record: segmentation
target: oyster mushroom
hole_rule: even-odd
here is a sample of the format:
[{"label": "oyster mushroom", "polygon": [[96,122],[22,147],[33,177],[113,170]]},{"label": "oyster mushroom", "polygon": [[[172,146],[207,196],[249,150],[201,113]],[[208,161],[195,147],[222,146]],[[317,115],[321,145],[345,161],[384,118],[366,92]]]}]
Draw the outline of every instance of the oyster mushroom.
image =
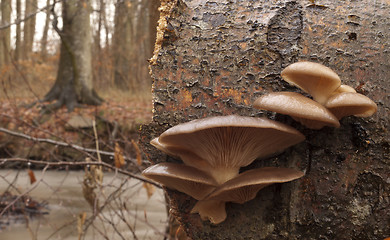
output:
[{"label": "oyster mushroom", "polygon": [[282,151],[291,146],[304,140],[305,137],[295,129],[283,124],[264,118],[259,118],[245,117],[234,115],[228,116],[212,117],[195,120],[175,126],[162,133],[157,140],[152,140],[153,145],[158,143],[158,148],[168,154],[179,157],[185,164],[201,170],[212,176],[219,185],[237,176],[239,172],[239,168],[248,165],[258,158],[263,158]]},{"label": "oyster mushroom", "polygon": [[320,104],[324,104],[336,89],[340,87],[341,81],[338,75],[331,69],[323,65],[318,63],[308,62],[297,62],[290,65],[284,69],[281,73],[282,78],[289,83],[296,86],[300,88],[311,95],[315,101],[319,102]]},{"label": "oyster mushroom", "polygon": [[336,94],[344,92],[349,92],[356,93],[356,90],[352,87],[347,85],[341,84],[340,87],[335,90],[332,94]]},{"label": "oyster mushroom", "polygon": [[255,100],[253,106],[258,109],[266,110],[288,115],[305,126],[309,128],[315,129],[319,129],[325,126],[338,127],[340,126],[338,119],[327,109],[322,105],[317,102],[310,99],[298,93],[292,92],[274,92],[262,96]]},{"label": "oyster mushroom", "polygon": [[243,203],[251,200],[255,198],[259,190],[271,184],[288,182],[302,177],[304,173],[298,170],[288,168],[268,167],[263,168],[253,169],[244,172],[232,179],[219,186],[209,195],[203,200],[197,202],[191,212],[194,213],[198,212],[203,220],[209,219],[212,223],[217,224],[225,220],[226,217],[225,202]]},{"label": "oyster mushroom", "polygon": [[363,95],[358,93],[348,92],[342,92],[334,95],[326,102],[325,107],[327,108],[339,119],[343,118],[344,116],[348,116],[353,115],[359,117],[368,117],[374,114],[377,110],[377,105],[369,98]]},{"label": "oyster mushroom", "polygon": [[213,178],[207,174],[195,168],[181,164],[171,163],[166,162],[153,165],[144,170],[142,174],[146,177],[155,181],[163,185],[168,188],[173,189],[185,193],[198,200],[202,199],[212,192],[215,188],[217,184]]}]

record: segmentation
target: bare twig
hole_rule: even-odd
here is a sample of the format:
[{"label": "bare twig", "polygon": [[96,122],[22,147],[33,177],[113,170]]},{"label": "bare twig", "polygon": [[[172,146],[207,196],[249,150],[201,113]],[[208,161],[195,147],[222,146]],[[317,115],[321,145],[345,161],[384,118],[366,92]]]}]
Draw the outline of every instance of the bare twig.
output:
[{"label": "bare twig", "polygon": [[141,176],[137,175],[125,170],[119,169],[114,166],[104,162],[70,162],[62,161],[54,162],[35,160],[28,159],[22,158],[0,158],[0,165],[2,165],[6,163],[7,162],[18,162],[36,164],[42,165],[46,165],[46,167],[45,168],[49,166],[85,166],[92,165],[101,166],[110,169],[114,170],[122,174],[139,180],[145,182],[149,183],[157,187],[158,188],[163,188],[158,184]]},{"label": "bare twig", "polygon": [[50,8],[52,8],[55,4],[56,3],[61,1],[59,0],[55,1],[54,2],[54,3],[41,8],[34,12],[27,15],[23,18],[21,19],[17,19],[13,22],[3,25],[0,26],[0,30],[2,30],[11,27],[12,25],[16,25],[21,23],[33,17],[37,14],[41,12],[45,11]]},{"label": "bare twig", "polygon": [[[23,138],[31,141],[43,143],[47,143],[63,147],[67,147],[75,149],[81,151],[91,153],[100,153],[98,154],[114,157],[115,153],[113,152],[103,151],[101,150],[97,151],[96,149],[86,148],[74,144],[43,138],[38,138],[30,136],[26,134],[21,133],[9,130],[5,128],[0,127],[0,131],[13,136]],[[134,162],[132,163],[136,163],[136,159],[130,158],[124,156],[125,159]]]}]

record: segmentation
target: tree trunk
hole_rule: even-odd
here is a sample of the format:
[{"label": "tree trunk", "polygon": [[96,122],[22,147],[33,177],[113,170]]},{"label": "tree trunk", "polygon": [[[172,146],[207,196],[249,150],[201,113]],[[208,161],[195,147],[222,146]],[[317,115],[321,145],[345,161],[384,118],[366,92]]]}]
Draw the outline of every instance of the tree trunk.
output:
[{"label": "tree trunk", "polygon": [[[2,53],[0,57],[0,67],[4,64],[9,64],[10,62],[10,50],[11,52],[10,43],[10,27],[7,28],[0,31],[0,49],[1,47],[0,53]],[[1,25],[7,25],[10,23],[11,15],[11,0],[2,0],[0,4],[1,4]]]},{"label": "tree trunk", "polygon": [[157,8],[151,4],[157,5],[157,1],[144,0],[140,1],[128,0],[119,0],[116,5],[115,24],[115,30],[113,43],[114,61],[114,79],[115,85],[121,89],[130,89],[134,92],[138,92],[144,90],[149,89],[151,85],[151,79],[148,73],[147,60],[151,57],[153,48],[150,38],[154,39],[155,33],[156,30],[149,27],[154,24],[149,22],[156,20]]},{"label": "tree trunk", "polygon": [[[253,162],[247,169],[265,166],[282,166],[300,169],[306,172],[304,177],[291,183],[275,184],[261,190],[255,199],[243,204],[227,203],[227,219],[219,225],[213,225],[190,212],[196,201],[190,197],[177,191],[167,190],[172,214],[177,218],[191,239],[383,239],[390,236],[390,137],[388,116],[390,116],[390,93],[389,76],[390,62],[389,1],[320,1],[297,0],[248,1],[166,0],[162,2],[160,22],[155,51],[151,67],[154,109],[153,122],[142,127],[140,142],[151,162],[177,161],[152,147],[148,142],[171,126],[194,119],[210,116],[234,114],[246,116],[269,116],[296,128],[306,136],[306,140],[273,158]],[[378,103],[378,112],[370,118],[347,117],[341,120],[341,127],[336,129],[327,127],[320,130],[311,130],[303,127],[289,117],[256,110],[251,106],[255,99],[265,93],[276,91],[301,91],[281,79],[280,73],[287,65],[302,60],[318,62],[328,66],[338,73],[343,83],[352,86]]]},{"label": "tree trunk", "polygon": [[[22,52],[23,52],[22,42],[21,23],[18,23],[16,26],[16,32],[15,49],[15,53],[14,57],[17,62],[23,58]],[[16,7],[17,15],[17,19],[22,19],[22,10],[21,0],[16,0]]]},{"label": "tree trunk", "polygon": [[[46,13],[45,25],[44,25],[42,37],[41,42],[41,55],[44,61],[46,59],[47,53],[47,49],[48,33],[50,22],[50,13],[51,9],[49,8],[47,8]],[[46,2],[46,6],[49,6],[51,0],[47,0]]]},{"label": "tree trunk", "polygon": [[24,35],[23,39],[24,47],[24,58],[29,60],[33,51],[33,45],[34,41],[35,29],[36,18],[34,13],[37,11],[37,0],[28,0],[30,1],[25,1],[25,17],[29,16],[30,14],[34,14],[34,16],[30,18],[27,19],[24,23]]},{"label": "tree trunk", "polygon": [[55,84],[45,97],[44,101],[58,100],[54,107],[58,107],[65,105],[70,111],[78,104],[85,104],[96,105],[103,102],[93,89],[92,78],[91,51],[91,47],[92,41],[91,37],[90,14],[91,9],[89,0],[77,1],[79,0],[65,0],[62,2],[63,10],[63,28],[61,32],[58,28],[61,39],[61,44],[60,61]]}]

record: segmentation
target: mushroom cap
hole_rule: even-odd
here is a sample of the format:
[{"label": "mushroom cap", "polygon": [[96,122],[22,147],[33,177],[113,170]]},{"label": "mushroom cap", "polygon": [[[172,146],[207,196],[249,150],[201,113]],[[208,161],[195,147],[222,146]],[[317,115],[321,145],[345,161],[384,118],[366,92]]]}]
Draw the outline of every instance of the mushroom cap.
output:
[{"label": "mushroom cap", "polygon": [[341,81],[338,75],[334,71],[327,67],[323,65],[318,63],[308,62],[297,62],[290,65],[283,70],[281,74],[282,78],[289,83],[298,87],[312,96],[314,100],[322,104],[324,104],[333,92],[341,85]]},{"label": "mushroom cap", "polygon": [[142,174],[146,177],[160,183],[166,187],[185,193],[198,200],[201,200],[214,190],[217,184],[213,178],[206,173],[195,168],[181,164],[171,163],[166,162],[153,165],[144,170]]},{"label": "mushroom cap", "polygon": [[[300,132],[286,125],[264,118],[259,118],[245,117],[233,115],[228,116],[212,117],[195,120],[175,126],[162,133],[158,141],[171,152],[178,150],[175,154],[179,156],[185,164],[198,168],[198,163],[205,161],[213,168],[222,168],[229,169],[233,167],[237,168],[248,165],[257,158],[265,157],[281,151],[306,139]],[[199,157],[198,161],[193,159]],[[187,154],[191,152],[194,154]]]},{"label": "mushroom cap", "polygon": [[167,154],[171,156],[186,159],[186,161],[191,163],[190,166],[196,166],[198,170],[199,168],[200,170],[204,169],[210,169],[211,167],[209,163],[197,155],[192,151],[191,150],[187,150],[183,148],[175,146],[167,146],[159,142],[159,137],[157,137],[150,141],[153,146]]},{"label": "mushroom cap", "polygon": [[305,175],[304,173],[298,170],[288,168],[268,167],[253,169],[246,171],[242,173],[238,176],[232,179],[217,187],[205,200],[216,200],[228,202],[244,203],[255,198],[258,191],[263,188],[269,185],[276,183],[282,183],[291,181],[299,178]]},{"label": "mushroom cap", "polygon": [[275,112],[291,116],[295,119],[300,122],[307,127],[315,129],[319,129],[325,126],[339,127],[340,124],[337,118],[327,109],[322,105],[298,93],[292,92],[274,92],[262,96],[255,100],[253,106],[256,108]]},{"label": "mushroom cap", "polygon": [[219,224],[225,220],[227,216],[225,206],[226,202],[224,201],[212,200],[199,200],[195,205],[191,211],[191,213],[199,213],[200,217],[204,221],[208,219],[211,223],[215,224]]},{"label": "mushroom cap", "polygon": [[374,114],[377,110],[377,105],[369,98],[363,95],[358,93],[348,92],[342,92],[334,95],[326,102],[325,106],[339,119],[345,116],[353,115],[359,117],[368,117]]},{"label": "mushroom cap", "polygon": [[356,90],[352,87],[348,85],[341,84],[339,88],[337,88],[334,92],[334,94],[345,92],[349,92],[356,93]]}]

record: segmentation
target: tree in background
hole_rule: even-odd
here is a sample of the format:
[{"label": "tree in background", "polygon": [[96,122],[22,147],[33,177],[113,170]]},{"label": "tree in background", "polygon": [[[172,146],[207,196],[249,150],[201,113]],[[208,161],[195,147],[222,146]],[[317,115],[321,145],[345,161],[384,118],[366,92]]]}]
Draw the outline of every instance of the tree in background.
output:
[{"label": "tree in background", "polygon": [[[20,60],[23,58],[22,53],[23,53],[22,48],[22,33],[21,24],[17,24],[16,27],[16,33],[15,46],[15,50],[14,57],[16,61]],[[22,5],[21,0],[16,0],[17,21],[18,19],[19,21],[22,17]]]},{"label": "tree in background", "polygon": [[[10,61],[10,28],[6,28],[0,31],[0,67],[4,64],[8,64]],[[11,0],[2,0],[1,3],[1,25],[6,25],[10,23],[11,11]]]},{"label": "tree in background", "polygon": [[159,0],[143,0],[139,1],[129,0],[118,0],[116,4],[115,17],[115,27],[113,41],[114,82],[117,87],[121,89],[136,91],[140,89],[148,89],[151,85],[151,79],[148,72],[147,61],[152,55],[154,44],[156,24],[158,18],[157,11],[159,4]]},{"label": "tree in background", "polygon": [[83,104],[96,105],[101,104],[102,100],[96,93],[93,88],[92,77],[92,54],[91,50],[92,42],[90,20],[91,4],[90,0],[62,0],[62,13],[63,27],[61,31],[58,27],[55,27],[61,39],[60,61],[56,80],[54,85],[44,98],[44,101],[49,101],[58,100],[51,106],[55,109],[65,105],[71,111],[79,104]]},{"label": "tree in background", "polygon": [[25,1],[25,17],[26,19],[24,25],[24,35],[23,39],[24,49],[23,53],[25,59],[30,59],[31,55],[33,51],[33,45],[35,32],[36,22],[36,16],[35,14],[37,10],[37,0],[29,0]]},{"label": "tree in background", "polygon": [[[47,56],[47,49],[48,37],[48,33],[50,22],[50,8],[47,8],[46,11],[46,15],[45,24],[42,32],[43,32],[41,40],[41,53],[43,60],[45,60]],[[52,0],[46,0],[46,6],[49,6],[51,1]]]}]

